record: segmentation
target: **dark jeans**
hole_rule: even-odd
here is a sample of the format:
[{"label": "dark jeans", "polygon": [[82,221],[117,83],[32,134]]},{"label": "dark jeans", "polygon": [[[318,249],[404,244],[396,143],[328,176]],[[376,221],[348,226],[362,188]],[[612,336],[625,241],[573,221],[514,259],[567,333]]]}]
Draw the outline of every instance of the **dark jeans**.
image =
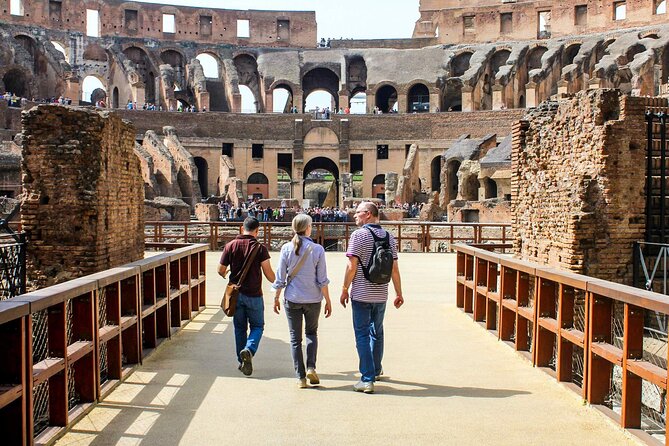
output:
[{"label": "dark jeans", "polygon": [[240,351],[247,347],[255,357],[264,329],[264,304],[262,296],[258,297],[251,297],[240,293],[235,313],[233,317],[233,323],[235,331],[235,335],[237,359],[241,364]]},{"label": "dark jeans", "polygon": [[315,303],[305,304],[293,303],[284,299],[284,306],[288,321],[291,345],[291,353],[297,378],[305,378],[306,373],[302,348],[302,334],[303,318],[305,325],[304,330],[306,337],[306,351],[307,355],[306,368],[316,368],[317,348],[318,344],[317,337],[317,333],[321,303]]},{"label": "dark jeans", "polygon": [[361,381],[366,382],[374,382],[376,376],[380,374],[382,370],[382,361],[384,346],[384,334],[383,323],[386,306],[386,303],[365,303],[352,300],[351,304],[357,352],[359,356],[359,368],[361,375]]}]

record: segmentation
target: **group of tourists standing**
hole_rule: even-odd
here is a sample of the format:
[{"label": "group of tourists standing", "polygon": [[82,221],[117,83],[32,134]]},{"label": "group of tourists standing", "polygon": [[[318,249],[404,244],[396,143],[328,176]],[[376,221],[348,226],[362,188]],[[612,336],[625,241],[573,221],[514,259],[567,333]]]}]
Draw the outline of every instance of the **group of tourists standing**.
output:
[{"label": "group of tourists standing", "polygon": [[[287,317],[290,335],[291,353],[299,388],[321,384],[316,368],[319,317],[322,311],[327,319],[332,315],[332,309],[324,248],[311,240],[312,220],[308,214],[298,214],[292,221],[293,239],[282,247],[276,273],[272,270],[268,249],[258,242],[259,221],[251,216],[244,221],[242,234],[225,246],[218,269],[219,274],[224,278],[230,271],[230,282],[239,285],[239,296],[233,318],[237,358],[240,372],[249,377],[253,371],[253,358],[257,353],[264,328],[264,306],[262,288],[262,274],[270,282],[275,293],[273,308],[278,315],[281,310],[281,295],[283,291],[283,307]],[[379,210],[373,203],[363,202],[356,208],[355,221],[360,228],[351,234],[346,255],[348,260],[343,280],[340,302],[344,309],[350,302],[361,378],[353,387],[357,392],[374,393],[374,382],[381,378],[384,343],[383,321],[388,297],[388,284],[392,281],[396,296],[392,304],[399,309],[404,303],[397,257],[396,239],[379,225]],[[302,347],[303,333],[306,338],[306,364]]]}]

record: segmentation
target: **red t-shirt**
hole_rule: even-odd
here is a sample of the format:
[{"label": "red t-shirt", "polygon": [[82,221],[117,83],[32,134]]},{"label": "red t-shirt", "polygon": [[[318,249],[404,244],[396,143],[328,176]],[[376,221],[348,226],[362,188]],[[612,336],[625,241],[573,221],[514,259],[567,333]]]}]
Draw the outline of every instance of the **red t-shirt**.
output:
[{"label": "red t-shirt", "polygon": [[[230,268],[230,273],[229,279],[231,283],[237,283],[241,275],[245,260],[249,257],[253,247],[259,243],[256,238],[250,235],[239,235],[225,246],[221,257],[220,264]],[[265,246],[260,243],[260,247],[243,283],[240,284],[240,293],[252,297],[262,297],[262,280],[261,263],[270,258],[269,252]]]}]

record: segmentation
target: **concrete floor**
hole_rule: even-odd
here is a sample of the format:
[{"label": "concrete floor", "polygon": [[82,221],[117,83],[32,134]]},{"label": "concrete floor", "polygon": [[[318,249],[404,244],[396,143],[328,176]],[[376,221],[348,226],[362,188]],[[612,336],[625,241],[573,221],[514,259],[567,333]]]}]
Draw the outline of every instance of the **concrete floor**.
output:
[{"label": "concrete floor", "polygon": [[[583,405],[580,398],[498,341],[455,307],[455,256],[451,254],[400,254],[400,261],[406,305],[399,310],[389,307],[386,314],[385,380],[377,384],[374,396],[351,391],[356,380],[357,364],[350,310],[336,304],[332,318],[320,320],[318,369],[322,386],[298,390],[293,373],[285,315],[276,316],[267,304],[265,334],[254,362],[254,375],[248,379],[237,370],[231,321],[216,308],[225,282],[214,273],[219,253],[208,253],[208,308],[169,342],[164,344],[133,374],[56,444],[61,445],[159,445],[288,444],[341,445],[350,444],[385,445],[444,444],[453,445],[637,445],[635,440],[594,409]],[[333,300],[338,301],[344,266],[343,253],[327,254]],[[270,296],[269,285],[265,284],[266,296]]]}]

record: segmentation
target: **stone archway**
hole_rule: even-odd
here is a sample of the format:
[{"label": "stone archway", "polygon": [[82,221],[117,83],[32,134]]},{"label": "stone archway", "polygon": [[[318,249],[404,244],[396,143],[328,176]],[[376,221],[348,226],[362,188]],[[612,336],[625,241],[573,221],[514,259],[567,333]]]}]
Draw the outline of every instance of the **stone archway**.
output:
[{"label": "stone archway", "polygon": [[[331,185],[333,183],[335,190],[335,205],[339,207],[340,172],[337,163],[329,158],[325,157],[316,157],[307,162],[303,170],[303,197],[308,198],[307,189],[309,182],[315,179],[309,176],[312,172],[321,171],[325,171],[332,175]],[[308,195],[312,197],[312,201],[315,198],[319,205],[322,205],[326,197],[323,196],[324,191],[318,191],[315,193]],[[329,195],[328,191],[325,195]]]},{"label": "stone archway", "polygon": [[200,188],[202,197],[206,197],[209,195],[208,190],[208,163],[204,158],[200,157],[194,157],[194,162],[198,170],[198,181]]},{"label": "stone archway", "polygon": [[441,189],[441,178],[442,160],[442,156],[434,157],[431,163],[431,192],[439,192]]},{"label": "stone archway", "polygon": [[259,172],[255,172],[248,177],[247,184],[247,195],[254,199],[258,198],[261,199],[265,198],[269,198],[269,181],[266,175]]},{"label": "stone archway", "polygon": [[382,113],[389,113],[395,106],[397,104],[398,96],[397,90],[391,85],[384,85],[378,89],[375,96],[375,105],[380,109]]}]

